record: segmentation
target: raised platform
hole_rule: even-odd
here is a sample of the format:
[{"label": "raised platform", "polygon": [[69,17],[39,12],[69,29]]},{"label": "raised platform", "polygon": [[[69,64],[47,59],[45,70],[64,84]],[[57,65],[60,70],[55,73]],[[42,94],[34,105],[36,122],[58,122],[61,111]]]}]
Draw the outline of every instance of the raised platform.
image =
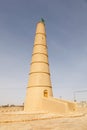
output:
[{"label": "raised platform", "polygon": [[18,110],[18,111],[13,111],[12,112],[13,108],[8,107],[8,111],[8,112],[5,111],[7,108],[2,108],[4,111],[5,112],[0,112],[0,130],[87,130],[87,107],[79,107],[78,111],[74,112],[75,113],[63,114],[46,113],[43,112],[43,111],[28,113],[30,112],[19,111],[20,110],[15,108],[14,107],[14,110]]}]

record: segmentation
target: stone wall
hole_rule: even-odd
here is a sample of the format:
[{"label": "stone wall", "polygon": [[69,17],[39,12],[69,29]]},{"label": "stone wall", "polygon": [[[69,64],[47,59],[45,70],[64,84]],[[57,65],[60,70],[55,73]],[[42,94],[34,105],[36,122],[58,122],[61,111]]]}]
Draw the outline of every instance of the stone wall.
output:
[{"label": "stone wall", "polygon": [[0,108],[0,112],[12,112],[19,111],[23,111],[24,107],[22,106],[11,106],[13,107],[9,106],[1,106]]}]

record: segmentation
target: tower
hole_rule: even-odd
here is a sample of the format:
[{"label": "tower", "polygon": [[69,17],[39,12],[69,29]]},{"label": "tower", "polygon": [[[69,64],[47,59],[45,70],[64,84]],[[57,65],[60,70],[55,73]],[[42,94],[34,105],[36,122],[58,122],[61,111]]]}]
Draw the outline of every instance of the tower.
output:
[{"label": "tower", "polygon": [[28,110],[40,110],[42,106],[42,97],[46,97],[53,96],[52,92],[52,88],[51,84],[50,75],[49,67],[48,56],[47,48],[46,37],[45,24],[43,20],[37,23],[35,37],[33,50],[31,63],[30,68],[29,79],[28,84],[26,97],[24,110],[25,108],[26,112]]},{"label": "tower", "polygon": [[29,112],[43,111],[55,113],[63,113],[71,111],[75,111],[76,109],[76,104],[72,102],[64,100],[54,98],[52,92],[52,87],[51,83],[50,74],[48,58],[47,45],[46,41],[46,37],[45,24],[43,18],[41,21],[37,23],[35,37],[33,50],[31,63],[30,68],[29,78],[27,90],[26,94],[26,98],[24,104],[24,111]]}]

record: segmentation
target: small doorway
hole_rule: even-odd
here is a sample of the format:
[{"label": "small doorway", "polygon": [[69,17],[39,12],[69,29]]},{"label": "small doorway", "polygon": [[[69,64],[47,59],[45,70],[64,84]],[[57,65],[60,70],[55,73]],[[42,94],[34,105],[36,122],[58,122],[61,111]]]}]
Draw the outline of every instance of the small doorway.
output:
[{"label": "small doorway", "polygon": [[48,97],[48,90],[44,90],[44,97]]}]

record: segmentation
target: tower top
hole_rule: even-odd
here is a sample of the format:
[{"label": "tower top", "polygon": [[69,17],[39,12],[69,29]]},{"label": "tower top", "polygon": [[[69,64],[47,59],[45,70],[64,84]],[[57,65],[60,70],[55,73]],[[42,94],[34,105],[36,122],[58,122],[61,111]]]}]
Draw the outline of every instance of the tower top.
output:
[{"label": "tower top", "polygon": [[45,20],[42,18],[41,17],[41,23],[42,21],[45,25]]},{"label": "tower top", "polygon": [[[42,34],[40,33],[44,34],[46,36],[46,32],[44,20],[43,18],[37,23],[36,28],[36,34],[37,34]],[[43,40],[40,41],[39,40],[37,41],[42,43],[40,44],[43,44]],[[46,38],[44,40],[45,40],[44,43],[46,43]],[[41,37],[41,35],[40,35],[40,39]],[[43,36],[42,35],[42,37],[43,37]],[[36,38],[36,37],[35,36],[35,38]],[[38,36],[39,36],[39,35],[38,35]]]}]

